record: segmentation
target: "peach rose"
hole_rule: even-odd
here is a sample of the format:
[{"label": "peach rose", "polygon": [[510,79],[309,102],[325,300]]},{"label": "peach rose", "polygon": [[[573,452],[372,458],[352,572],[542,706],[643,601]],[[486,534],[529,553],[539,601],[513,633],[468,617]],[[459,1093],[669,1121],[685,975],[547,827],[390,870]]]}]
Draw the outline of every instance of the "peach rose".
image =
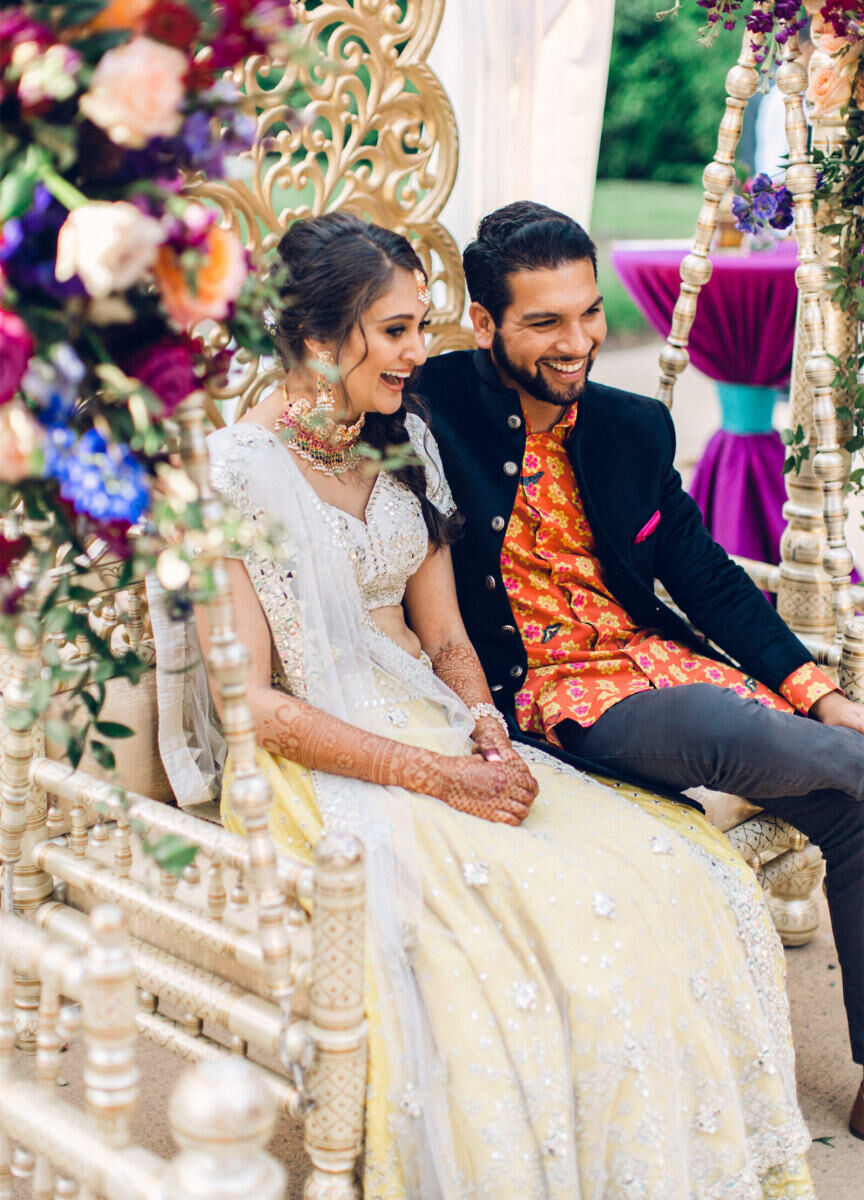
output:
[{"label": "peach rose", "polygon": [[160,248],[154,271],[165,308],[178,326],[182,328],[206,319],[222,320],[227,316],[231,305],[240,293],[247,274],[246,256],[239,239],[232,233],[214,225],[209,231],[203,249],[203,263],[195,270],[194,289],[190,287],[186,270],[174,249],[166,244]]},{"label": "peach rose", "polygon": [[848,76],[839,72],[834,67],[822,66],[812,72],[805,96],[812,106],[810,113],[811,117],[820,118],[836,112],[848,104],[851,97],[851,84]]},{"label": "peach rose", "polygon": [[44,437],[42,428],[19,401],[14,401],[0,409],[0,482],[13,485],[37,472],[37,454]]},{"label": "peach rose", "polygon": [[109,0],[107,6],[95,17],[85,23],[84,27],[88,33],[93,32],[129,29],[139,33],[144,25],[144,19],[155,0]]},{"label": "peach rose", "polygon": [[137,37],[127,44],[107,52],[94,70],[89,90],[79,99],[79,107],[84,116],[105,131],[114,144],[132,148],[143,148],[152,138],[175,135],[182,122],[181,108],[185,95],[184,78],[189,65],[186,56],[177,49],[146,37]]},{"label": "peach rose", "polygon": [[808,14],[811,15],[818,13],[820,9],[824,6],[825,0],[803,0],[804,6]]},{"label": "peach rose", "polygon": [[864,47],[864,42],[858,41],[853,43],[845,38],[837,36],[834,32],[833,25],[825,22],[821,15],[815,15],[811,27],[814,43],[817,49],[824,53],[838,57],[838,63],[845,64],[856,60]]}]

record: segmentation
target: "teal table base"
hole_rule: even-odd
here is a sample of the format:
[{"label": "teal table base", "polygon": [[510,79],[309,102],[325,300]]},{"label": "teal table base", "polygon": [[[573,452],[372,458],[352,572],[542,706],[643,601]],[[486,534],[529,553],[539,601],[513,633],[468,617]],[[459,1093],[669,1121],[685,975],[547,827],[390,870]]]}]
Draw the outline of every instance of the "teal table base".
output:
[{"label": "teal table base", "polygon": [[726,432],[742,435],[771,432],[772,428],[773,409],[777,397],[785,394],[774,388],[759,387],[733,383],[717,382],[716,385],[722,414],[721,427]]}]

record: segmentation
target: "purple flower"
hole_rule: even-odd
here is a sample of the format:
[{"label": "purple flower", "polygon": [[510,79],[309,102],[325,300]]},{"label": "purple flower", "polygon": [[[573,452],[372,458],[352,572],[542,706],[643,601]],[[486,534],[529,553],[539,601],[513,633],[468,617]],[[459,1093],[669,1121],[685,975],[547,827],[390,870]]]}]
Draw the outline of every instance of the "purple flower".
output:
[{"label": "purple flower", "polygon": [[777,206],[777,201],[772,191],[761,191],[753,195],[753,212],[755,217],[761,222],[767,222],[774,216]]},{"label": "purple flower", "polygon": [[765,173],[760,173],[753,178],[750,187],[750,191],[754,196],[759,193],[772,191],[773,185],[771,178]]},{"label": "purple flower", "polygon": [[61,284],[56,280],[54,272],[57,248],[57,235],[68,214],[66,208],[51,196],[42,183],[36,184],[32,204],[22,216],[8,219],[3,226],[0,244],[0,262],[11,286],[23,293],[39,291],[60,302],[70,297],[86,295],[86,291],[76,275]]}]

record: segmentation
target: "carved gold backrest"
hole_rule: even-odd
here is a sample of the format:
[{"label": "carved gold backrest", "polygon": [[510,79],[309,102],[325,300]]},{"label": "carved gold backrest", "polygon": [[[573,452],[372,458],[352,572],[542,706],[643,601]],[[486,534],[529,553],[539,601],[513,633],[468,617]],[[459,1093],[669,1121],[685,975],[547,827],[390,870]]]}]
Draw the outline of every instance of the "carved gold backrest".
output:
[{"label": "carved gold backrest", "polygon": [[[425,60],[438,32],[445,0],[300,0],[297,6],[302,41],[301,52],[287,65],[256,55],[234,74],[258,123],[254,146],[242,157],[250,173],[248,178],[193,183],[189,191],[221,207],[226,221],[254,253],[269,249],[294,220],[336,209],[350,211],[410,237],[431,278],[434,308],[430,315],[431,353],[470,344],[459,324],[465,299],[459,249],[438,218],[453,186],[458,163],[458,137],[451,102]],[[225,386],[211,391],[214,400],[240,399],[240,411],[255,403],[272,384],[280,370],[260,371],[258,361],[245,360],[242,371]],[[291,97],[303,102],[300,122],[292,117]],[[215,346],[225,339],[221,330],[210,337]]]}]

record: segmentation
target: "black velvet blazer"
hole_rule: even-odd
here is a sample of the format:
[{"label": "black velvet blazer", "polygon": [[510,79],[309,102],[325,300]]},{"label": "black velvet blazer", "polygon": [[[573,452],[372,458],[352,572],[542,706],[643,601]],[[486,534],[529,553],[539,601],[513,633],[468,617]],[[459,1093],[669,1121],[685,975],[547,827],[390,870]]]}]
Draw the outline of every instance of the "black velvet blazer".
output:
[{"label": "black velvet blazer", "polygon": [[[589,382],[579,402],[578,418],[566,445],[609,589],[636,623],[718,658],[722,657],[695,636],[687,624],[654,595],[654,580],[658,578],[690,621],[747,673],[775,690],[792,671],[812,658],[745,573],[709,536],[696,503],[685,493],[673,464],[676,437],[670,414],[659,401]],[[428,422],[440,448],[445,472],[466,529],[452,551],[462,617],[485,671],[496,703],[507,717],[515,737],[514,698],[525,676],[527,658],[502,581],[500,558],[505,532],[515,501],[525,446],[525,429],[518,394],[502,385],[486,350],[452,352],[430,359],[423,369],[418,389]]]}]

